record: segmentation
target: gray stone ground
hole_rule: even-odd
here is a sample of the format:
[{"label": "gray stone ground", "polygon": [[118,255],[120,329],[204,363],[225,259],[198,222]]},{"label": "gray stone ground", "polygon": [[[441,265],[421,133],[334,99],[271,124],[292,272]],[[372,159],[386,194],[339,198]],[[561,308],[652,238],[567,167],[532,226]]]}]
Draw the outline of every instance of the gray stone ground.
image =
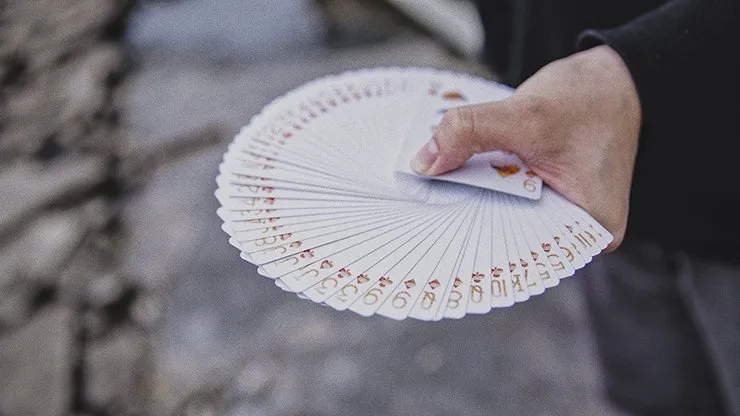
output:
[{"label": "gray stone ground", "polygon": [[129,26],[127,47],[136,65],[126,78],[120,19],[128,14],[129,0],[0,1],[0,280],[0,416],[219,415],[617,415],[602,398],[600,373],[577,276],[523,305],[461,320],[430,323],[362,317],[325,308],[282,291],[239,258],[219,226],[214,180],[222,153],[237,130],[272,99],[311,79],[345,70],[384,65],[433,66],[491,76],[477,63],[459,59],[377,0],[140,0]]},{"label": "gray stone ground", "polygon": [[[117,93],[125,56],[117,24],[125,20],[130,2],[123,0],[0,0],[0,416],[52,416],[77,413],[112,414],[110,395],[93,397],[82,386],[112,366],[129,367],[137,360],[114,354],[115,349],[103,329],[135,338],[138,330],[117,325],[120,308],[112,306],[132,288],[114,262],[116,249],[114,200],[119,141]],[[129,348],[129,357],[144,357],[148,347]],[[118,382],[114,389],[97,383],[110,391],[125,391]],[[129,374],[145,374],[134,370]]]},{"label": "gray stone ground", "polygon": [[[219,227],[214,179],[226,142],[161,167],[123,208],[129,244],[123,253],[125,269],[153,292],[146,318],[156,327],[153,348],[152,407],[154,414],[177,413],[202,415],[615,415],[601,396],[599,372],[577,277],[563,282],[560,287],[517,307],[435,324],[361,317],[324,308],[281,291],[238,256]],[[205,3],[157,5],[133,23],[132,41],[143,58],[138,71],[129,78],[123,123],[133,138],[132,146],[146,149],[158,140],[213,125],[227,141],[257,111],[274,98],[312,78],[349,69],[382,65],[424,65],[480,72],[479,66],[453,58],[444,48],[393,19],[374,29],[355,25],[344,37],[382,41],[339,48],[323,47],[321,18],[301,10],[297,2],[262,0],[241,11],[230,1],[220,3],[210,20],[228,17],[220,33],[203,21],[188,30],[184,23],[211,11]],[[270,11],[271,21],[267,23],[253,12],[280,2]],[[261,40],[239,33],[240,28],[250,33],[265,30]],[[208,42],[197,34],[208,31]]]}]

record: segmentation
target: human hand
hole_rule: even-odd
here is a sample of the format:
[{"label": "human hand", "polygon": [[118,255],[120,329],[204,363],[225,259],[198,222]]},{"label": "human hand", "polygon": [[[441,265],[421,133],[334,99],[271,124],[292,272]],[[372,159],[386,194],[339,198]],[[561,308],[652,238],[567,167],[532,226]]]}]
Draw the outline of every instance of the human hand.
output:
[{"label": "human hand", "polygon": [[437,175],[459,168],[472,154],[495,150],[509,151],[516,154],[552,188],[569,200],[583,208],[613,234],[614,239],[606,251],[613,251],[621,244],[625,232],[629,207],[629,198],[641,122],[641,110],[638,95],[629,71],[617,53],[607,46],[599,46],[554,62],[544,67],[521,85],[511,97],[501,101],[460,107],[447,111],[429,143],[419,150],[411,165],[416,172],[426,175]]}]

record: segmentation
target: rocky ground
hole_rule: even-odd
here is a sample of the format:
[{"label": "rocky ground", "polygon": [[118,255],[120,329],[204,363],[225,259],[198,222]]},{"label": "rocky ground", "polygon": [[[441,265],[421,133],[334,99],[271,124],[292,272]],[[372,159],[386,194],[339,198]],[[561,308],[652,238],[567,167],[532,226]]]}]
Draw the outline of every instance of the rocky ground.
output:
[{"label": "rocky ground", "polygon": [[85,385],[108,375],[118,358],[109,346],[119,334],[132,333],[143,339],[139,328],[120,317],[136,288],[123,276],[117,260],[119,238],[116,202],[121,183],[118,177],[120,134],[119,89],[126,63],[121,30],[130,9],[128,2],[116,0],[6,1],[0,3],[0,415],[59,415],[83,411],[106,412],[107,398]]},{"label": "rocky ground", "polygon": [[[107,93],[102,102],[85,95],[85,81],[98,82],[111,57],[109,50],[91,47],[70,62],[86,67],[46,82],[66,91],[93,116],[115,108],[114,123],[98,137],[86,132],[90,144],[58,156],[54,149],[67,149],[66,133],[35,143],[7,140],[7,126],[0,144],[22,156],[4,158],[0,178],[2,243],[0,253],[0,415],[409,415],[616,415],[601,397],[599,373],[577,276],[544,295],[510,309],[434,324],[361,317],[324,308],[281,291],[240,258],[218,226],[214,180],[221,155],[234,133],[268,102],[292,88],[320,76],[350,69],[382,65],[420,65],[462,70],[492,76],[474,63],[460,59],[386,8],[366,8],[367,2],[328,1],[324,12],[298,0],[219,1],[191,0],[180,2],[151,2],[135,10],[125,44],[114,44],[129,52],[135,64],[121,85],[104,83],[90,90]],[[37,109],[62,93],[50,88],[37,98],[27,88],[2,110],[2,125],[26,113],[55,115],[78,108],[62,102],[59,108]],[[63,133],[85,117],[71,115],[49,124]],[[3,84],[2,93],[19,89],[18,75],[14,84]],[[0,78],[7,79],[14,66],[0,66]],[[41,129],[45,124],[16,122],[19,127]]]}]

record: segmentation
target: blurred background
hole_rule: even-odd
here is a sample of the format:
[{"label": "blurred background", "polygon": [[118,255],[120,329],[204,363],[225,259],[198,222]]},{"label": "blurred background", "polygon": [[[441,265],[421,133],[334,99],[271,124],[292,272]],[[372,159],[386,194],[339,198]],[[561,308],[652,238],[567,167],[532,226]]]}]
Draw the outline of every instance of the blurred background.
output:
[{"label": "blurred background", "polygon": [[600,374],[577,275],[541,296],[509,309],[432,324],[340,313],[284,293],[240,258],[219,227],[214,180],[222,153],[237,130],[272,99],[316,77],[357,68],[391,65],[426,66],[464,71],[492,79],[500,79],[481,64],[483,33],[475,8],[465,0],[24,0],[0,0],[0,415],[614,415],[602,395]]}]

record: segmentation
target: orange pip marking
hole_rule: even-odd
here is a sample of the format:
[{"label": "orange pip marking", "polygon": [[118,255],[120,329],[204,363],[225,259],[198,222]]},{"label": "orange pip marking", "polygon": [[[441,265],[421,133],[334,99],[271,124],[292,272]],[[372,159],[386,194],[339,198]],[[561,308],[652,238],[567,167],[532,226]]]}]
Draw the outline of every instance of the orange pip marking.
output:
[{"label": "orange pip marking", "polygon": [[511,176],[516,174],[520,172],[521,168],[517,165],[512,165],[496,166],[492,164],[491,166],[498,172],[500,176],[505,177]]},{"label": "orange pip marking", "polygon": [[462,101],[466,101],[466,99],[464,95],[458,91],[450,91],[443,93],[442,97],[444,100],[451,101],[456,101],[454,100]]}]

